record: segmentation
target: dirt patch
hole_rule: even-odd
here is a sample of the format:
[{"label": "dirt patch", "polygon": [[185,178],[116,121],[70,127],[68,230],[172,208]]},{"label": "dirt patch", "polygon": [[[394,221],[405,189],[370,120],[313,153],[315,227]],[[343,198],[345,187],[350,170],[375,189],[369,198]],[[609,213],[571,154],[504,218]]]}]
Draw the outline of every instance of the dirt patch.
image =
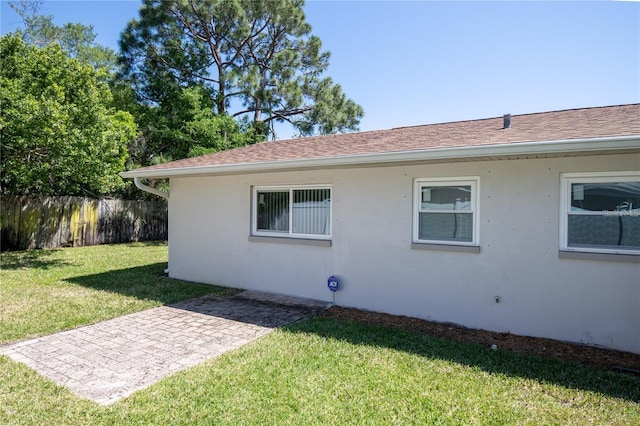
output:
[{"label": "dirt patch", "polygon": [[497,345],[498,350],[506,350],[521,353],[561,359],[612,370],[628,369],[635,370],[640,370],[640,354],[636,354],[563,342],[550,339],[515,335],[510,333],[500,333],[483,330],[470,329],[450,324],[438,323],[409,317],[392,315],[339,307],[333,307],[328,310],[321,312],[319,316],[373,325],[406,330],[430,336],[445,338],[456,342],[473,343],[485,346]]}]

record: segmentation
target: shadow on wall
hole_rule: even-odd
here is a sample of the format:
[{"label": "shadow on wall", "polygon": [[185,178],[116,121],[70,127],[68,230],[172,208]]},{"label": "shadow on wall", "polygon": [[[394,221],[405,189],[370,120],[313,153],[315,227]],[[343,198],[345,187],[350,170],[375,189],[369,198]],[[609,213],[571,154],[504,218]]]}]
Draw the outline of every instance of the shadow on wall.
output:
[{"label": "shadow on wall", "polygon": [[556,359],[539,357],[534,355],[526,355],[505,351],[494,351],[487,347],[466,343],[455,343],[442,338],[426,336],[400,330],[346,322],[334,319],[319,318],[309,321],[300,322],[284,327],[288,332],[314,334],[323,338],[342,340],[354,345],[364,345],[376,347],[384,347],[413,354],[432,359],[438,359],[480,369],[492,375],[503,375],[523,378],[570,388],[599,393],[635,402],[640,402],[640,377],[567,362]]}]

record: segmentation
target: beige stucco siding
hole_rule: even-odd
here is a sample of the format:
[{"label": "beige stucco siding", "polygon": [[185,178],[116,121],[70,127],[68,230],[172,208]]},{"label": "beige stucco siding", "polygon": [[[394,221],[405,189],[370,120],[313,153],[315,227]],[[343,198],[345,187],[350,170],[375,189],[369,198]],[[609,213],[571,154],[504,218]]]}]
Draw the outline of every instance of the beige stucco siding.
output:
[{"label": "beige stucco siding", "polygon": [[[201,282],[328,300],[333,300],[325,282],[330,275],[339,276],[341,288],[335,295],[335,304],[460,324],[465,326],[600,345],[640,353],[640,263],[559,258],[559,218],[560,172],[636,171],[640,164],[640,154],[541,159],[485,161],[386,167],[299,171],[210,177],[171,178],[169,268],[172,277]],[[413,203],[414,179],[419,178],[479,176],[479,253],[412,249]],[[251,187],[257,185],[297,185],[302,184],[332,184],[332,238],[330,247],[249,241],[251,214]]]}]

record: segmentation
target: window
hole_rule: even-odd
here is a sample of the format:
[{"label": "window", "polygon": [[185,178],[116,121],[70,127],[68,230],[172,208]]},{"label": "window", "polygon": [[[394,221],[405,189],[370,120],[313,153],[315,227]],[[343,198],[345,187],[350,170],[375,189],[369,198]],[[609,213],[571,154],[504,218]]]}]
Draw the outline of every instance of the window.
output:
[{"label": "window", "polygon": [[414,242],[461,245],[478,245],[478,217],[477,206],[479,177],[467,177],[465,178],[431,179],[417,179],[415,183],[414,204]]},{"label": "window", "polygon": [[567,173],[561,175],[562,186],[561,197],[561,229],[560,248],[564,250],[609,253],[640,254],[640,172],[622,173]]},{"label": "window", "polygon": [[260,236],[316,238],[328,239],[331,234],[331,188],[327,186],[297,186],[293,187],[253,187],[253,201],[252,234]]}]

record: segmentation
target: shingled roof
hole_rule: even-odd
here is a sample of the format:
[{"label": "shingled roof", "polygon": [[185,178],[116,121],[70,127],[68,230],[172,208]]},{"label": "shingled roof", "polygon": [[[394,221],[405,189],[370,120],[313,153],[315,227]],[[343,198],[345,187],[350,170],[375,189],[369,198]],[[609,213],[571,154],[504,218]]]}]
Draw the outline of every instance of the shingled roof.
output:
[{"label": "shingled roof", "polygon": [[[419,153],[454,152],[467,148],[501,147],[506,154],[510,148],[543,143],[545,147],[572,141],[598,141],[605,142],[609,139],[632,140],[624,147],[640,149],[640,104],[630,104],[517,115],[511,116],[511,128],[504,128],[503,117],[405,127],[383,130],[321,136],[267,142],[138,169],[123,173],[123,177],[167,176],[190,173],[215,173],[217,169],[230,170],[235,166],[243,165],[252,170],[261,168],[272,169],[277,165],[295,164],[297,168],[331,164],[333,159],[339,164],[348,165],[350,159],[361,159],[360,163],[389,154],[401,154],[394,161],[409,161]],[[394,160],[394,155],[384,157]],[[473,151],[466,150],[472,155]]]}]

